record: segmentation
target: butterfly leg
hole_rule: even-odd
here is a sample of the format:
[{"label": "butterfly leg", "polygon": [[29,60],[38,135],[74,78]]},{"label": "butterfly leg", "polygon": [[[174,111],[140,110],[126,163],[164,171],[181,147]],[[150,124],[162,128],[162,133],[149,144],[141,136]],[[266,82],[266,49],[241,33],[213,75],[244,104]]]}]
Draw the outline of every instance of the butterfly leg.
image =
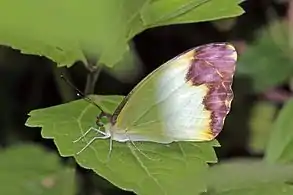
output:
[{"label": "butterfly leg", "polygon": [[95,140],[100,139],[107,139],[111,136],[106,134],[103,136],[98,136],[91,139],[80,151],[75,154],[78,155],[82,152],[94,142]]},{"label": "butterfly leg", "polygon": [[140,150],[132,140],[130,140],[130,142],[139,153],[140,153],[145,157],[150,160],[156,161],[154,160],[156,159],[151,158],[146,154]]},{"label": "butterfly leg", "polygon": [[148,156],[137,147],[136,145],[130,138],[127,134],[127,130],[126,129],[125,134],[128,138],[130,142],[136,150],[140,153],[145,157],[150,160],[156,160],[154,159],[153,159]]},{"label": "butterfly leg", "polygon": [[96,131],[98,133],[102,134],[104,136],[108,135],[104,132],[100,130],[93,127],[90,128],[83,134],[77,139],[72,142],[74,143],[78,142],[82,139],[91,131]]},{"label": "butterfly leg", "polygon": [[112,136],[110,136],[109,145],[109,151],[107,157],[107,161],[106,161],[107,163],[110,159],[110,158],[112,151],[113,145],[113,141]]}]

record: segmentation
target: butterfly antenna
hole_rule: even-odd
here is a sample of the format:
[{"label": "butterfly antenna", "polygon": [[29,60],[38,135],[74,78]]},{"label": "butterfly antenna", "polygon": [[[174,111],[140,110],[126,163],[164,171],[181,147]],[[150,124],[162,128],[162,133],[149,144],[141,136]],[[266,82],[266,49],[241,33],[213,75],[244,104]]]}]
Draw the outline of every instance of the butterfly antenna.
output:
[{"label": "butterfly antenna", "polygon": [[63,74],[61,74],[60,77],[72,88],[77,92],[77,96],[81,97],[82,98],[88,102],[94,105],[103,113],[105,113],[103,109],[90,98],[88,97],[76,87],[66,78],[65,78]]}]

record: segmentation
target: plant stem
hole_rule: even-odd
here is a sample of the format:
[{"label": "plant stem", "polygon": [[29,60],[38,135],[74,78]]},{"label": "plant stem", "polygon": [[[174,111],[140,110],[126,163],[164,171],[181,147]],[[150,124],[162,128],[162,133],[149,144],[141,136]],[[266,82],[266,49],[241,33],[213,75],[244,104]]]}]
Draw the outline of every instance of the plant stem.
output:
[{"label": "plant stem", "polygon": [[101,71],[101,67],[103,66],[99,65],[95,66],[89,64],[85,67],[89,70],[88,76],[87,74],[87,79],[86,83],[85,92],[84,90],[85,95],[93,94],[94,92],[96,83],[98,78]]}]

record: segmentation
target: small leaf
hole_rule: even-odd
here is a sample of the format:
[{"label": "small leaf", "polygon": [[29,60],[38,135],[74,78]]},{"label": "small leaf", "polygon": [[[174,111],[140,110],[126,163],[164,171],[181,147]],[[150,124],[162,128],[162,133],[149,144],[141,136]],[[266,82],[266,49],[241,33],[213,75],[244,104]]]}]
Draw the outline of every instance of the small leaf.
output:
[{"label": "small leaf", "polygon": [[267,28],[261,30],[259,34],[258,40],[247,48],[243,54],[239,59],[238,64],[236,71],[236,77],[247,77],[252,80],[253,88],[253,92],[257,93],[262,92],[279,85],[287,81],[292,76],[293,72],[293,67],[292,58],[291,54],[292,48],[290,48],[289,42],[286,23],[274,22]]},{"label": "small leaf", "polygon": [[293,194],[293,185],[289,184],[292,179],[293,167],[292,165],[271,165],[267,164],[263,161],[256,160],[240,159],[236,160],[226,161],[212,167],[210,170],[208,175],[209,181],[208,191],[206,193],[202,193],[202,195],[259,195],[263,194],[268,195],[289,195]]},{"label": "small leaf", "polygon": [[[201,143],[174,143],[169,145],[143,142],[136,142],[135,145],[141,152],[137,151],[135,147],[129,143],[121,143],[113,141],[113,150],[109,161],[107,161],[107,157],[109,150],[109,140],[97,140],[79,155],[74,155],[95,135],[94,132],[86,138],[86,142],[81,141],[77,143],[72,143],[87,130],[95,125],[95,117],[99,114],[99,110],[94,106],[83,100],[78,100],[66,104],[38,110],[32,111],[26,125],[32,127],[42,127],[42,136],[45,138],[53,138],[62,156],[74,156],[79,164],[83,167],[91,169],[117,186],[126,190],[133,191],[138,194],[147,195],[160,194],[177,195],[180,193],[187,195],[192,195],[197,194],[205,190],[205,177],[208,167],[207,162],[214,164],[217,160],[213,147],[219,145],[216,141]],[[92,96],[93,99],[108,112],[112,113],[119,103],[124,98],[121,96]],[[147,157],[141,154],[142,151]]]},{"label": "small leaf", "polygon": [[291,99],[284,105],[277,118],[272,129],[268,145],[267,147],[265,156],[267,161],[272,162],[292,162],[293,160],[293,130],[292,132],[293,126],[293,122],[292,118],[293,114],[293,99]]},{"label": "small leaf", "polygon": [[36,145],[22,144],[1,150],[0,151],[0,184],[1,182],[0,194],[23,195],[50,195],[54,194],[63,195],[73,195],[75,190],[74,187],[75,183],[74,180],[74,172],[71,168],[67,168],[62,165],[58,156],[52,153],[47,152]]}]

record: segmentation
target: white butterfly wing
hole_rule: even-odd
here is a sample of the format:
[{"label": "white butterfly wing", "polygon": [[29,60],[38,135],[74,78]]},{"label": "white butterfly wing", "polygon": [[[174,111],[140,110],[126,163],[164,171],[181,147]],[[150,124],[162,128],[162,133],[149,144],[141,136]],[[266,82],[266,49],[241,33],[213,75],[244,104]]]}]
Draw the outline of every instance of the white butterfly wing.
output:
[{"label": "white butterfly wing", "polygon": [[164,64],[149,75],[135,87],[117,116],[115,123],[111,128],[113,139],[117,141],[151,141],[162,143],[168,143],[174,141],[201,141],[210,140],[217,136],[222,129],[226,115],[228,114],[233,96],[231,88],[237,57],[234,47],[225,43],[220,43],[216,44],[209,44],[194,48],[183,54],[178,56]]}]

